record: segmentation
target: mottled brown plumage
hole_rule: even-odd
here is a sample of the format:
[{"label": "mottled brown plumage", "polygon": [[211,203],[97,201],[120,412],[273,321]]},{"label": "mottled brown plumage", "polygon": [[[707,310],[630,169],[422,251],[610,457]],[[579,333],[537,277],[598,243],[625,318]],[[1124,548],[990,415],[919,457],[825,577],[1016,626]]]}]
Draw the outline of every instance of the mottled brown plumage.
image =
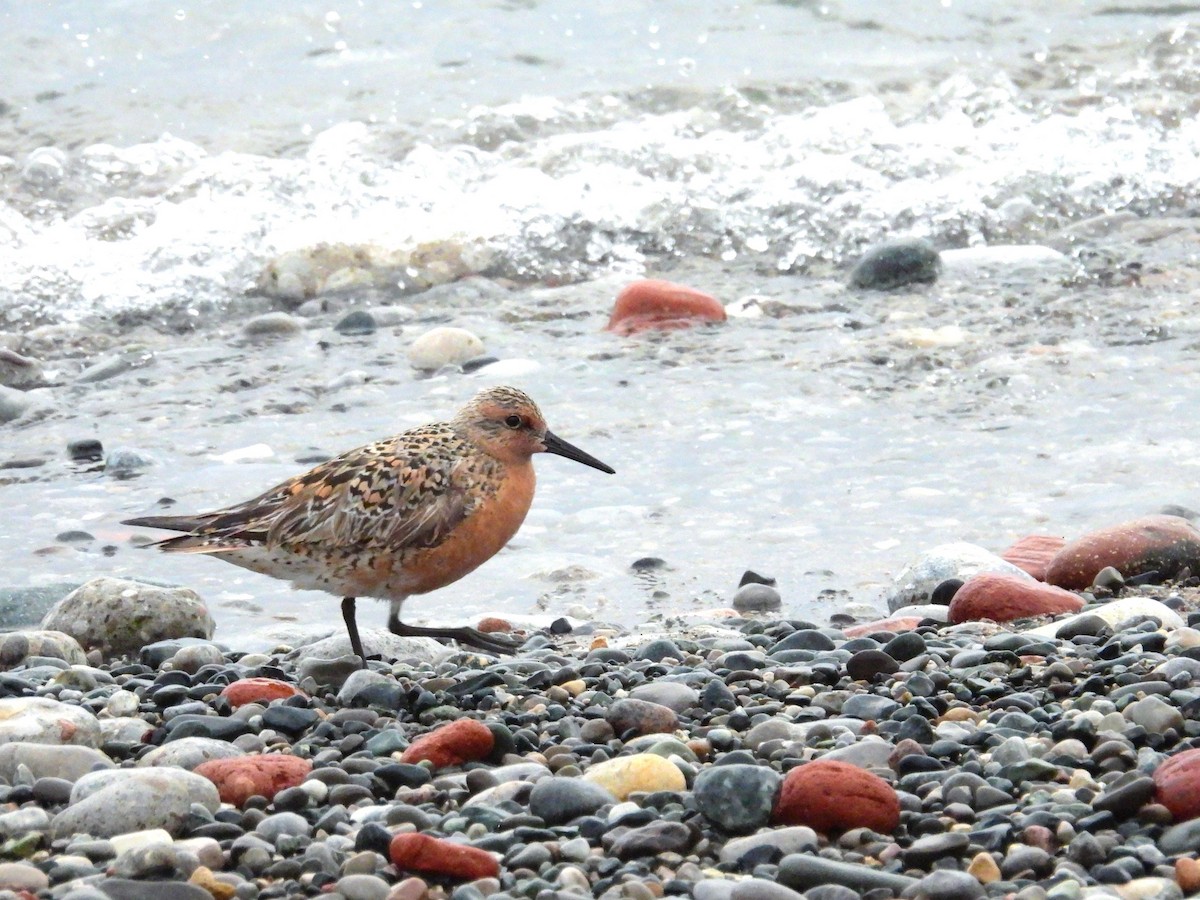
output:
[{"label": "mottled brown plumage", "polygon": [[403,624],[398,617],[405,598],[440,588],[464,576],[499,551],[518,530],[532,502],[535,484],[531,455],[549,451],[612,474],[613,469],[550,433],[538,408],[525,393],[510,387],[495,387],[479,393],[449,422],[425,425],[348,452],[287,481],[244,503],[209,513],[190,516],[152,516],[127,520],[124,524],[188,532],[153,544],[166,551],[212,554],[241,567],[290,581],[295,587],[326,591],[343,597],[342,610],[354,652],[363,657],[354,614],[355,597],[366,596],[392,601],[388,625],[395,634],[450,638],[499,653],[512,647],[469,628],[425,628]]}]

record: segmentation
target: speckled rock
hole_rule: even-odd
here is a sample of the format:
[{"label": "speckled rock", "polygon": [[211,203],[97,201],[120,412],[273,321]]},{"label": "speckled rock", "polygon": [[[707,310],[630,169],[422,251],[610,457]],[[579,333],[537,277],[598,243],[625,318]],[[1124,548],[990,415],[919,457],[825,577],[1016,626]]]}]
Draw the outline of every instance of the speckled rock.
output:
[{"label": "speckled rock", "polygon": [[85,709],[49,698],[33,697],[0,699],[0,744],[23,742],[50,744],[72,744],[94,747],[99,745],[101,734],[97,719]]},{"label": "speckled rock", "polygon": [[892,833],[899,823],[900,807],[895,789],[881,778],[847,763],[819,760],[792,769],[785,777],[772,818],[775,824],[806,825],[826,834],[839,832],[858,827],[866,827],[883,834]]},{"label": "speckled rock", "polygon": [[54,818],[52,834],[56,838],[82,833],[98,837],[107,837],[133,831],[160,828],[175,836],[181,835],[193,804],[198,803],[214,812],[219,806],[218,796],[211,784],[187,771],[167,768],[115,769],[92,773],[79,779],[72,790],[70,805]]},{"label": "speckled rock", "polygon": [[1154,515],[1132,520],[1107,528],[1091,532],[1067,544],[1052,560],[1046,572],[1046,582],[1078,591],[1090,587],[1100,569],[1111,566],[1127,578],[1156,570],[1165,580],[1187,566],[1194,572],[1200,571],[1200,531],[1188,520],[1178,516]]},{"label": "speckled rock", "polygon": [[494,745],[494,736],[487,726],[475,719],[461,719],[438,728],[414,741],[403,753],[401,759],[403,763],[431,762],[435,768],[461,765],[466,762],[485,758],[491,753]]},{"label": "speckled rock", "polygon": [[986,619],[999,622],[1020,618],[1078,612],[1084,604],[1079,596],[1068,591],[1028,579],[992,573],[981,573],[968,578],[955,594],[949,608],[950,622],[955,624]]},{"label": "speckled rock", "polygon": [[686,789],[686,781],[683,774],[677,766],[661,756],[649,753],[641,753],[614,759],[591,766],[582,777],[588,781],[604,788],[620,801],[625,801],[634,792],[652,792],[661,790],[682,791]]},{"label": "speckled rock", "polygon": [[678,717],[673,709],[657,703],[630,698],[616,701],[605,711],[605,717],[619,737],[631,733],[635,735],[670,733],[678,726]]},{"label": "speckled rock", "polygon": [[74,638],[60,631],[33,630],[11,632],[0,634],[0,670],[8,670],[20,664],[29,656],[36,656],[61,659],[71,664],[86,664],[86,657],[82,648]]},{"label": "speckled rock", "polygon": [[781,781],[779,774],[769,767],[749,764],[726,764],[704,769],[696,778],[693,788],[693,796],[697,807],[706,818],[728,832],[743,833],[765,826],[770,819]]},{"label": "speckled rock", "polygon": [[42,628],[67,633],[87,649],[97,649],[106,656],[138,653],[144,645],[164,639],[185,636],[211,638],[215,624],[205,605],[193,591],[185,588],[164,588],[127,580],[102,577],[85,583],[54,606],[42,621]]}]

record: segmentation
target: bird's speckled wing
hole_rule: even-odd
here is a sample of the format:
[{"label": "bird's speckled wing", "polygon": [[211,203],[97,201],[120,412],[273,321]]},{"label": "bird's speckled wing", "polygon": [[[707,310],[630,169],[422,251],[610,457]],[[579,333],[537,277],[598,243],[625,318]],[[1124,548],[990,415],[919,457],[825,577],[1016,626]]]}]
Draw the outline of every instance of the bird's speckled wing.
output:
[{"label": "bird's speckled wing", "polygon": [[350,451],[284,483],[249,501],[213,514],[190,535],[163,542],[164,548],[208,552],[258,545],[301,549],[317,544],[324,550],[386,548],[392,552],[438,545],[452,529],[470,515],[476,502],[465,488],[464,479],[479,457],[447,426],[427,426]]}]

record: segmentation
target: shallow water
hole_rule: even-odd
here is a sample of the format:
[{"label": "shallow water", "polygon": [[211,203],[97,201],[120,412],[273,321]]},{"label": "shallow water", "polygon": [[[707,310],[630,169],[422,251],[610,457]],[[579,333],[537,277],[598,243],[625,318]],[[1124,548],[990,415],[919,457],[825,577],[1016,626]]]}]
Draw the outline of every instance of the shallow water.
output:
[{"label": "shallow water", "polygon": [[[726,605],[745,567],[778,577],[787,614],[816,617],[875,605],[890,576],[925,547],[965,538],[997,550],[1031,530],[1066,535],[1196,497],[1196,443],[1187,427],[1197,394],[1196,335],[1196,30],[1183,7],[1010,4],[924,4],[909,23],[880,19],[878,4],[654,5],[652,21],[640,4],[460,3],[342,9],[300,4],[150,8],[124,3],[25,6],[6,12],[6,113],[0,124],[12,161],[0,161],[0,316],[18,349],[44,359],[55,385],[37,392],[39,413],[0,428],[0,461],[39,457],[44,465],[0,471],[0,570],[10,586],[133,574],[191,585],[214,604],[219,636],[251,648],[337,618],[335,601],[204,559],[169,557],[134,549],[120,520],[171,496],[182,513],[251,497],[318,458],[453,411],[482,384],[507,381],[530,389],[556,432],[615,466],[615,478],[554,458],[538,459],[540,490],[526,525],[507,550],[457,585],[409,603],[407,619],[450,623],[483,613],[563,615],[576,605],[623,624]],[[432,240],[467,249],[476,277],[422,292],[416,272],[331,294],[303,308],[310,330],[272,343],[241,338],[244,317],[274,305],[253,288],[277,254],[327,241],[361,245],[383,259]],[[600,331],[619,287],[645,273],[690,283],[762,314],[692,331],[624,339]],[[941,281],[911,292],[848,291],[844,269],[866,245],[897,234],[926,235],[942,249],[980,247],[980,254],[949,254]],[[472,374],[418,378],[404,357],[410,340],[436,323],[471,328],[503,363]],[[152,456],[155,465],[126,481],[65,463],[65,443],[87,435]],[[330,326],[347,305],[401,303],[412,316],[365,339],[336,336]],[[139,367],[98,383],[73,383],[81,366],[129,350]],[[1108,220],[1086,233],[1063,230],[1088,217],[1125,212],[1145,221]],[[665,559],[668,569],[639,575],[629,565],[645,555]],[[1051,245],[1063,255],[995,249],[1004,244]],[[55,541],[72,528],[96,535],[90,544]],[[363,607],[364,623],[382,623],[383,609]]]}]

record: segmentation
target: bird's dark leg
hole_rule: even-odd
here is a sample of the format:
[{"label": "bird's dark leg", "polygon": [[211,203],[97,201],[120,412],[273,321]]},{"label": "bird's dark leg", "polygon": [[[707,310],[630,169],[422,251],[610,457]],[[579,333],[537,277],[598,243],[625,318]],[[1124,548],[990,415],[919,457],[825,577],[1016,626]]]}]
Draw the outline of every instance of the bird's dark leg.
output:
[{"label": "bird's dark leg", "polygon": [[409,636],[430,637],[441,640],[452,640],[490,652],[500,654],[512,654],[518,646],[514,641],[486,635],[470,627],[448,628],[441,628],[414,626],[402,623],[397,614],[389,614],[388,625],[390,632],[399,636]]},{"label": "bird's dark leg", "polygon": [[363,669],[367,668],[366,656],[360,638],[356,622],[355,611],[356,597],[345,597],[342,601],[341,609],[353,651],[361,659]]}]

